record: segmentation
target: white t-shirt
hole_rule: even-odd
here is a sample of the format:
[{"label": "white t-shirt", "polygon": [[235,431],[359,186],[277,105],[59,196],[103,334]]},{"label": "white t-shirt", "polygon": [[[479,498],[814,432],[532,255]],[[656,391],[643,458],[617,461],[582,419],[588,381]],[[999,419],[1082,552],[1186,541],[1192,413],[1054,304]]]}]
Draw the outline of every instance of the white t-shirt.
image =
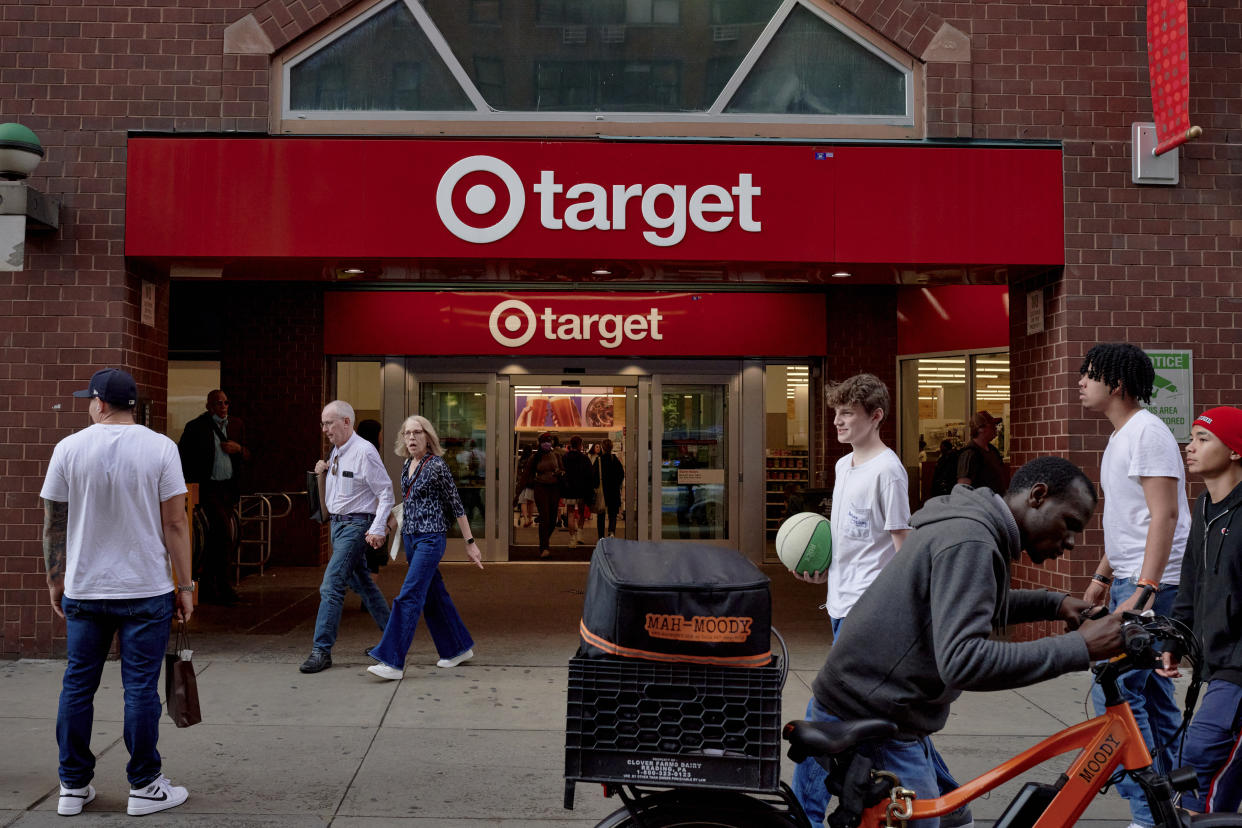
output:
[{"label": "white t-shirt", "polygon": [[1186,495],[1185,471],[1178,444],[1165,423],[1145,408],[1137,412],[1118,430],[1111,435],[1103,456],[1101,468],[1101,486],[1105,496],[1103,523],[1106,556],[1116,576],[1122,578],[1138,577],[1141,571],[1151,517],[1140,482],[1140,477],[1176,477],[1178,496],[1178,517],[1170,555],[1160,583],[1179,584],[1182,560],[1190,528],[1190,510]]},{"label": "white t-shirt", "polygon": [[171,440],[140,425],[95,424],[62,440],[55,447],[40,496],[46,500],[68,503],[65,596],[76,600],[145,598],[168,593],[173,589],[161,517],[161,503],[187,491],[176,445]]},{"label": "white t-shirt", "polygon": [[890,448],[857,466],[853,465],[853,452],[836,462],[831,519],[832,559],[828,573],[827,611],[832,618],[844,618],[858,599],[896,552],[890,531],[909,529],[908,477],[900,459]]}]

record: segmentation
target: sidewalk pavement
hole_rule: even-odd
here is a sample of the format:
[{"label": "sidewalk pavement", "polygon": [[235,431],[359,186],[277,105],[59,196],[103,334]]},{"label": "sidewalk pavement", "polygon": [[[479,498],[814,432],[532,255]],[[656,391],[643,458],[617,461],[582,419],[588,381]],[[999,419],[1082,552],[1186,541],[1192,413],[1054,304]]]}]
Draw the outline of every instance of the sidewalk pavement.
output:
[{"label": "sidewalk pavement", "polygon": [[[160,748],[167,776],[190,791],[189,801],[176,809],[142,818],[144,825],[302,826],[440,828],[591,826],[620,806],[593,784],[578,784],[575,810],[562,809],[567,662],[575,650],[587,570],[584,564],[505,563],[479,570],[465,564],[444,564],[445,580],[477,643],[474,660],[448,670],[435,667],[436,654],[421,624],[403,681],[385,682],[369,676],[363,649],[378,641],[378,630],[350,592],[330,670],[305,676],[296,669],[311,649],[320,569],[284,568],[248,577],[240,587],[242,602],[234,608],[200,606],[190,625],[204,721],[184,730],[162,718]],[[0,663],[0,826],[66,825],[57,814],[57,756],[54,729],[63,660],[22,660]],[[1090,675],[1082,672],[1018,691],[965,694],[935,743],[960,781],[974,777],[1066,725],[1083,720]],[[802,583],[771,566],[774,622],[789,644],[791,671],[783,695],[783,719],[801,718],[830,636],[822,610],[822,588]],[[119,664],[109,661],[96,701],[97,799],[75,818],[76,823],[128,825]],[[1129,810],[1114,792],[1092,804],[1080,826],[1125,826]],[[1014,781],[975,804],[977,826],[991,825],[1022,784]],[[380,584],[386,596],[395,596],[406,567],[386,566]],[[1053,781],[1068,763],[1051,763],[1033,771],[1022,780]],[[789,782],[793,765],[785,759],[781,777]]]}]

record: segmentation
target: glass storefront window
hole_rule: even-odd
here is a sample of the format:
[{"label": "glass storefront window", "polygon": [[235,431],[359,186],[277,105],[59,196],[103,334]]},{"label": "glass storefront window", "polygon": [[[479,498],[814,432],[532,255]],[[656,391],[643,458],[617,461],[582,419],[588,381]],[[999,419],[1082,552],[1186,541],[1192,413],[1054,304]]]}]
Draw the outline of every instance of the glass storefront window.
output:
[{"label": "glass storefront window", "polygon": [[723,385],[695,385],[664,385],[661,397],[663,428],[660,445],[661,469],[661,537],[668,539],[722,539],[728,537],[728,445],[727,422],[728,388]]},{"label": "glass storefront window", "polygon": [[791,515],[804,511],[820,511],[820,506],[829,491],[811,488],[809,445],[810,420],[809,411],[809,392],[810,368],[806,365],[768,365],[766,369],[765,392],[765,432],[766,436],[764,468],[765,510],[765,533],[768,559],[775,560],[774,540],[782,522]]},{"label": "glass storefront window", "polygon": [[[420,384],[420,400],[419,413],[430,421],[435,429],[444,452],[443,457],[452,473],[472,530],[478,537],[484,534],[487,442],[486,409],[486,387],[483,383],[429,382]],[[450,527],[450,535],[457,533],[456,527]]]},{"label": "glass storefront window", "polygon": [[[1003,351],[983,354],[942,355],[901,360],[902,397],[900,453],[910,479],[912,508],[916,508],[935,493],[933,485],[942,457],[947,463],[971,439],[969,422],[976,411],[985,411],[1002,420],[994,443],[1007,462],[1009,457],[1009,354]],[[950,479],[946,468],[940,476]]]},{"label": "glass storefront window", "polygon": [[[595,465],[604,440],[611,440],[613,457],[622,463],[625,475],[618,493],[621,508],[616,515],[614,536],[627,537],[627,520],[632,524],[632,516],[626,513],[626,487],[630,485],[634,469],[626,468],[627,436],[633,434],[633,423],[627,430],[626,401],[632,390],[623,386],[515,385],[511,391],[514,436],[512,466],[515,494],[512,518],[513,525],[511,559],[534,559],[540,551],[540,523],[546,519],[555,524],[547,538],[552,560],[587,560],[601,535],[607,533],[613,517],[608,514],[603,491],[597,491],[595,501],[586,504],[585,521],[572,527],[563,499],[558,505],[556,515],[540,515],[533,489],[527,498],[517,484],[528,477],[523,473],[537,447],[537,438],[544,432],[551,433],[557,451],[565,451],[574,436],[582,439],[582,450]],[[601,534],[601,512],[604,516]]]}]

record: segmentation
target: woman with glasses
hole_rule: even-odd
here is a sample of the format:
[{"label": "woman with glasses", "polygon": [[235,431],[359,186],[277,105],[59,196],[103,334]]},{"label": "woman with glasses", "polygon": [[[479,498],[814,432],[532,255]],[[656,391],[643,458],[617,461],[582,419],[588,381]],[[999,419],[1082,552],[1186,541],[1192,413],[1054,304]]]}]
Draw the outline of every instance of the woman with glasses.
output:
[{"label": "woman with glasses", "polygon": [[475,541],[450,469],[442,457],[443,452],[434,428],[426,418],[415,414],[404,421],[395,448],[396,455],[406,458],[401,475],[401,490],[403,495],[402,538],[409,569],[379,644],[369,649],[367,653],[379,663],[368,668],[368,672],[385,680],[402,679],[407,654],[413,640],[420,615],[425,617],[428,628],[439,655],[438,667],[451,668],[473,657],[473,641],[450,597],[438,568],[446,548],[448,527],[446,512],[455,518],[464,538],[468,557],[482,570],[481,553]]}]

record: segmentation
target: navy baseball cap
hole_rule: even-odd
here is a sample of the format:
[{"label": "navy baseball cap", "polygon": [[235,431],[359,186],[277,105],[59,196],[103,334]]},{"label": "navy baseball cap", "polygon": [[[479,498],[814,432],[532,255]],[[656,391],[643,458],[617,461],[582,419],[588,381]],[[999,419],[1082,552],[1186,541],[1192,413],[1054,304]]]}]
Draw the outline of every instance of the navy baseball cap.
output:
[{"label": "navy baseball cap", "polygon": [[87,389],[73,392],[73,397],[84,398],[97,397],[108,404],[132,406],[136,404],[138,394],[135,380],[128,372],[118,369],[101,369],[93,374]]}]

